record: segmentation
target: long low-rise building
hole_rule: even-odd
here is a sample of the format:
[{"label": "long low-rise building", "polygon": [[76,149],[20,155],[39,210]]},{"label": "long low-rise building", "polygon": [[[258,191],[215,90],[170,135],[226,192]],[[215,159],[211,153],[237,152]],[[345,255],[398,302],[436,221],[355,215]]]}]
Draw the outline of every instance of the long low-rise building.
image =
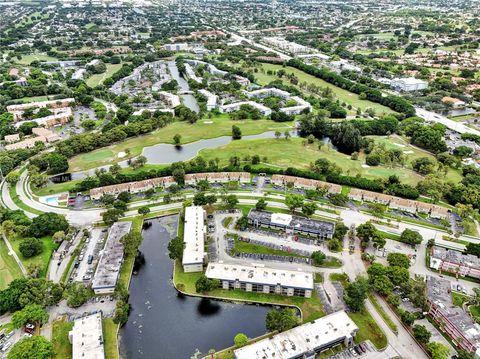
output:
[{"label": "long low-rise building", "polygon": [[129,233],[133,223],[128,221],[126,222],[117,222],[112,225],[109,230],[105,246],[101,253],[99,262],[96,269],[92,283],[92,288],[96,294],[108,294],[114,292],[123,260],[124,252],[123,254],[124,247],[120,240]]},{"label": "long low-rise building", "polygon": [[315,359],[318,354],[339,345],[343,345],[348,347],[353,345],[355,336],[359,329],[357,325],[352,321],[345,311],[339,311],[275,335],[271,338],[267,338],[241,348],[234,350],[234,359]]},{"label": "long low-rise building", "polygon": [[241,183],[250,183],[250,174],[247,172],[208,172],[210,173],[205,173],[185,174],[185,185],[196,185],[200,181],[205,180],[211,183],[227,183],[233,181],[237,181]]},{"label": "long low-rise building", "polygon": [[222,113],[228,113],[232,112],[239,111],[242,106],[245,105],[250,106],[256,109],[264,116],[268,116],[272,113],[271,109],[263,105],[253,101],[241,101],[243,102],[239,102],[223,105],[219,107],[219,111]]},{"label": "long low-rise building", "polygon": [[184,272],[199,272],[203,271],[203,266],[205,259],[205,252],[204,248],[205,242],[205,212],[201,206],[190,206],[185,209],[184,232],[184,239],[185,247],[183,253],[182,263]]},{"label": "long low-rise building", "polygon": [[21,121],[23,113],[28,109],[45,108],[51,109],[55,109],[68,108],[75,103],[75,98],[65,98],[67,99],[50,100],[46,101],[34,102],[27,103],[7,106],[7,112],[13,114],[14,118],[14,122]]},{"label": "long low-rise building", "polygon": [[335,230],[335,223],[331,222],[311,219],[283,213],[273,213],[265,211],[259,211],[251,208],[248,215],[248,223],[253,226],[284,230],[287,234],[298,234],[307,235],[322,239],[331,239]]},{"label": "long low-rise building", "polygon": [[207,278],[220,280],[221,288],[226,290],[233,289],[243,290],[249,292],[256,292],[270,294],[277,294],[289,296],[298,296],[310,298],[313,290],[313,274],[309,272],[276,269],[258,265],[254,266],[232,264],[228,264],[221,262],[210,262],[207,267],[206,274]]},{"label": "long low-rise building", "polygon": [[463,309],[454,305],[451,294],[451,282],[444,279],[431,276],[427,276],[427,299],[429,306],[428,314],[432,317],[439,326],[441,330],[447,334],[452,340],[455,345],[461,349],[471,353],[475,353],[477,358],[480,357],[480,325],[474,321],[470,315],[466,313]]},{"label": "long low-rise building", "polygon": [[430,260],[430,267],[436,270],[448,272],[463,277],[468,276],[474,278],[480,279],[480,258],[474,255],[469,254],[465,254],[459,251],[436,246],[433,246],[431,251]]},{"label": "long low-rise building", "polygon": [[[138,181],[100,187],[94,188],[90,190],[90,195],[91,199],[96,200],[100,199],[104,194],[117,195],[123,192],[136,193],[144,192],[150,189],[161,188],[167,188],[172,185],[177,184],[175,180],[172,176],[165,176]],[[206,173],[185,174],[185,185],[196,185],[201,180],[206,180],[212,183],[226,183],[232,181],[237,181],[241,183],[250,183],[250,174],[247,172],[210,172]]]},{"label": "long low-rise building", "polygon": [[357,189],[351,189],[348,196],[351,200],[377,203],[390,206],[389,208],[406,212],[415,213],[424,213],[429,215],[433,218],[437,218],[444,219],[448,218],[449,212],[447,208],[433,204],[412,200],[402,198],[381,193],[374,192]]},{"label": "long low-rise building", "polygon": [[280,186],[287,186],[290,182],[294,188],[309,189],[318,189],[325,188],[328,192],[333,193],[341,193],[342,187],[339,185],[321,181],[299,177],[284,175],[273,175],[271,180],[273,185]]},{"label": "long low-rise building", "polygon": [[275,97],[279,97],[285,100],[291,100],[295,101],[296,105],[287,107],[283,107],[278,110],[286,114],[291,115],[299,114],[306,111],[309,112],[311,111],[312,107],[310,103],[298,96],[293,96],[288,92],[280,89],[274,88],[264,88],[245,93],[248,98],[264,98],[273,96]]},{"label": "long low-rise building", "polygon": [[209,91],[204,89],[201,89],[197,91],[208,100],[206,105],[207,109],[207,111],[211,111],[217,107],[217,104],[218,96],[214,94]]},{"label": "long low-rise building", "polygon": [[18,129],[24,122],[36,122],[38,126],[43,126],[47,128],[55,127],[56,126],[63,125],[69,122],[73,114],[71,108],[67,107],[60,110],[61,111],[56,111],[57,113],[47,116],[39,118],[32,119],[27,121],[22,121],[16,122],[14,126]]},{"label": "long low-rise building", "polygon": [[102,321],[102,314],[100,312],[75,320],[72,330],[69,333],[69,339],[72,345],[72,359],[105,359],[104,347],[104,343]]}]

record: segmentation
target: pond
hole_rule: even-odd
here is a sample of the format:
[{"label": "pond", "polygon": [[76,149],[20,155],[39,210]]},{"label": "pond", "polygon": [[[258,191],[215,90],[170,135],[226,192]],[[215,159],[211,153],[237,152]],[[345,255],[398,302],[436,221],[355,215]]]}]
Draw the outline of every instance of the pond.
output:
[{"label": "pond", "polygon": [[[185,91],[191,91],[187,81],[179,74],[178,68],[174,60],[168,62],[168,68],[173,79],[176,80],[182,92]],[[199,113],[200,109],[196,99],[192,94],[183,94],[179,96],[181,96],[183,100],[183,104],[187,107],[196,112]]]},{"label": "pond", "polygon": [[167,216],[148,221],[152,224],[142,232],[144,239],[139,250],[144,254],[145,263],[132,278],[130,289],[130,302],[132,309],[128,322],[120,331],[121,357],[130,359],[145,358],[168,359],[188,359],[192,357],[202,358],[212,348],[219,350],[233,345],[233,337],[241,331],[251,338],[265,333],[265,316],[270,307],[264,306],[235,304],[180,295],[173,286],[172,281],[173,264],[168,255],[167,245],[169,240],[176,235],[178,216]]}]

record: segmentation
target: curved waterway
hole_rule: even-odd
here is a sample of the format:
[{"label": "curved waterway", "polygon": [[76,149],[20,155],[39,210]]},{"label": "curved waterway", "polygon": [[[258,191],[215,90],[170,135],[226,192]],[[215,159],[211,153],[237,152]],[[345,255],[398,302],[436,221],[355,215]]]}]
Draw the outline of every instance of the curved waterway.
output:
[{"label": "curved waterway", "polygon": [[130,302],[132,309],[128,322],[120,331],[121,358],[136,359],[141,358],[176,359],[203,358],[211,348],[218,350],[231,346],[235,335],[241,332],[252,338],[266,333],[265,316],[269,308],[265,306],[234,304],[225,302],[185,296],[178,293],[172,284],[173,263],[168,256],[167,244],[170,239],[176,236],[178,216],[167,216],[147,221],[152,225],[143,231],[143,240],[140,249],[145,258],[145,263],[132,278],[130,289]]},{"label": "curved waterway", "polygon": [[[176,80],[182,92],[185,91],[191,91],[187,81],[180,75],[178,68],[174,60],[168,62],[168,68],[172,77],[172,79]],[[201,112],[197,101],[192,94],[183,94],[179,96],[181,96],[183,100],[183,104],[190,109],[197,113]]]}]

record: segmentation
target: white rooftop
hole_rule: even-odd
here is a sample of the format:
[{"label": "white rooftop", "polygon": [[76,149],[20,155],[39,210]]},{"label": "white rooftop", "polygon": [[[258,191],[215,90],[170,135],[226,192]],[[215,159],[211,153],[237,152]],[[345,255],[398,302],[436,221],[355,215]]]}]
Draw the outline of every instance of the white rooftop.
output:
[{"label": "white rooftop", "polygon": [[200,206],[190,206],[185,209],[184,239],[185,246],[182,263],[183,265],[203,263],[204,255],[204,209]]},{"label": "white rooftop", "polygon": [[271,222],[275,224],[286,226],[287,226],[291,223],[292,219],[292,215],[281,213],[272,213],[271,218]]},{"label": "white rooftop", "polygon": [[343,310],[297,327],[274,336],[257,342],[234,351],[235,359],[285,359],[298,358],[305,353],[312,352],[317,348],[328,345],[329,343],[339,339],[352,337],[352,333],[356,332],[359,329]]},{"label": "white rooftop", "polygon": [[418,79],[417,79],[413,77],[408,77],[410,78],[398,78],[394,79],[394,81],[401,82],[408,85],[421,84],[425,84],[428,82]]},{"label": "white rooftop", "polygon": [[253,266],[230,264],[219,262],[209,262],[205,275],[209,278],[223,280],[244,282],[274,286],[278,284],[284,287],[307,289],[313,289],[313,274],[310,272],[276,269],[258,265],[257,266]]},{"label": "white rooftop", "polygon": [[102,317],[100,312],[92,315],[75,320],[72,330],[69,334],[70,340],[72,343],[72,359],[82,359],[86,358],[91,359],[105,359],[104,351],[102,327]]}]

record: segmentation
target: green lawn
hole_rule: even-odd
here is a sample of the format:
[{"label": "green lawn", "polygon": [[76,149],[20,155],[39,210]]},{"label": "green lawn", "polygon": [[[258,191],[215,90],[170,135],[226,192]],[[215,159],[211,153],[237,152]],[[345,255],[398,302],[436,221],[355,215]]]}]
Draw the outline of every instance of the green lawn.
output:
[{"label": "green lawn", "polygon": [[74,186],[78,183],[82,181],[80,180],[76,180],[72,181],[50,185],[46,187],[38,188],[33,188],[32,186],[32,191],[35,195],[40,196],[45,196],[50,194],[54,194],[71,191]]},{"label": "green lawn", "polygon": [[45,277],[46,275],[51,256],[53,252],[58,246],[51,237],[43,237],[39,239],[41,239],[44,244],[44,249],[42,253],[34,257],[26,258],[20,253],[19,248],[22,239],[16,239],[10,241],[13,248],[26,268],[30,265],[38,265],[40,268],[40,277]]},{"label": "green lawn", "polygon": [[14,185],[8,185],[9,187],[9,193],[12,200],[19,208],[30,213],[39,215],[43,213],[42,211],[32,208],[25,204],[19,197],[16,192],[16,186]]},{"label": "green lawn", "polygon": [[398,329],[396,325],[385,311],[382,306],[378,302],[374,294],[370,293],[369,292],[368,296],[373,305],[382,318],[388,326],[394,333],[398,333]]},{"label": "green lawn", "polygon": [[[308,84],[314,84],[318,86],[331,88],[336,97],[341,101],[351,105],[355,108],[359,108],[363,111],[369,108],[374,108],[378,116],[382,113],[392,113],[393,111],[388,107],[366,100],[361,100],[359,95],[353,93],[342,89],[327,82],[292,67],[288,67],[282,68],[282,65],[268,64],[262,64],[263,69],[266,71],[271,70],[276,71],[283,68],[284,69],[287,74],[293,74],[298,78],[299,82],[305,82]],[[262,73],[254,73],[260,85],[265,85],[274,80],[278,79],[278,77],[269,75]]]},{"label": "green lawn", "polygon": [[469,307],[470,313],[473,317],[477,323],[480,323],[480,306],[473,306],[473,305]]},{"label": "green lawn", "polygon": [[243,241],[235,239],[235,244],[233,250],[232,249],[233,254],[240,252],[253,253],[263,254],[276,255],[294,257],[307,258],[304,256],[302,256],[296,253],[286,251],[282,250],[279,250],[264,246],[250,243]]},{"label": "green lawn", "polygon": [[20,60],[14,58],[13,61],[23,65],[28,65],[32,62],[36,60],[39,61],[57,61],[58,59],[54,57],[49,56],[45,54],[30,54],[26,55],[22,55],[22,59]]},{"label": "green lawn", "polygon": [[15,260],[12,256],[8,254],[8,249],[5,243],[2,238],[0,241],[0,290],[5,289],[12,280],[19,278],[21,278],[23,275]]},{"label": "green lawn", "polygon": [[68,334],[73,328],[73,322],[68,322],[63,319],[54,322],[52,330],[52,342],[54,349],[54,358],[59,359],[65,359],[72,358],[72,346],[69,341]]},{"label": "green lawn", "polygon": [[240,127],[243,135],[252,135],[274,130],[292,130],[292,123],[278,123],[267,120],[255,120],[235,121],[229,120],[227,116],[222,115],[217,118],[200,120],[193,125],[185,122],[175,122],[164,128],[155,131],[149,134],[128,139],[119,143],[84,154],[73,157],[70,161],[69,171],[79,171],[93,168],[122,161],[129,157],[117,158],[117,153],[130,149],[130,158],[141,154],[144,147],[150,146],[161,143],[165,143],[174,144],[173,137],[177,133],[182,135],[182,144],[193,142],[199,140],[231,135],[232,124]]},{"label": "green lawn", "polygon": [[384,349],[388,343],[387,339],[385,335],[368,311],[365,309],[361,311],[353,313],[348,313],[349,317],[356,323],[359,328],[359,330],[355,338],[355,342],[359,343],[369,339],[375,346],[379,350]]},{"label": "green lawn", "polygon": [[346,155],[324,145],[320,151],[317,144],[303,146],[303,138],[292,138],[288,140],[282,139],[270,139],[238,140],[214,149],[205,149],[198,152],[202,157],[207,160],[218,158],[220,161],[220,165],[227,165],[231,156],[239,156],[242,158],[247,155],[252,156],[256,154],[267,157],[266,163],[274,167],[285,168],[293,166],[297,168],[308,169],[311,163],[320,158],[324,158],[334,163],[340,167],[345,174],[352,176],[359,175],[370,179],[387,178],[394,174],[398,176],[403,183],[416,184],[423,177],[406,167],[388,167],[384,166],[368,167],[362,167],[363,162],[360,160],[352,160],[350,156]]},{"label": "green lawn", "polygon": [[117,337],[118,325],[113,322],[113,319],[109,318],[106,318],[102,320],[103,326],[103,333],[104,343],[105,359],[119,359],[119,354]]},{"label": "green lawn", "polygon": [[93,88],[103,83],[106,79],[110,77],[122,67],[122,64],[106,64],[107,69],[105,73],[99,74],[95,74],[89,77],[86,81],[87,85]]},{"label": "green lawn", "polygon": [[459,292],[452,291],[451,293],[453,305],[457,306],[458,307],[462,307],[464,303],[470,300],[471,298],[470,296],[463,294]]}]

